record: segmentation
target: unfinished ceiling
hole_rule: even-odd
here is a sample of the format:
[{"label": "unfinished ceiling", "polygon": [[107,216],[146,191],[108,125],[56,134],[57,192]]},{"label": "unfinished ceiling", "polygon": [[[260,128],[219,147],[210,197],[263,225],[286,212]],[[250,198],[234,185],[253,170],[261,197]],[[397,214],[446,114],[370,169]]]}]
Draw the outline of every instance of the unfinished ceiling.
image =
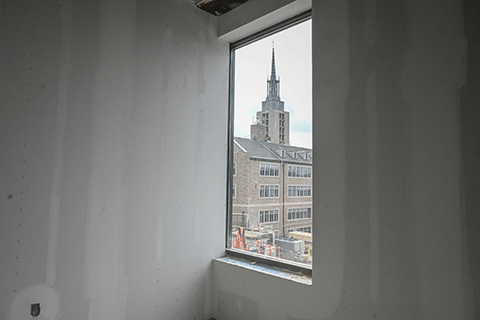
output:
[{"label": "unfinished ceiling", "polygon": [[228,12],[249,0],[198,0],[194,2],[198,8],[216,16],[219,16]]}]

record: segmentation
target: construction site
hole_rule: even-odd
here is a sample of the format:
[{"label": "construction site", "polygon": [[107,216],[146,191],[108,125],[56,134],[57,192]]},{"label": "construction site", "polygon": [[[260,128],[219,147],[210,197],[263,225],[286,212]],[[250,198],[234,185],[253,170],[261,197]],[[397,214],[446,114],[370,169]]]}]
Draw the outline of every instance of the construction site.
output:
[{"label": "construction site", "polygon": [[293,231],[288,233],[288,237],[275,237],[275,232],[269,228],[263,228],[255,230],[242,227],[235,227],[232,231],[232,248],[243,250],[253,253],[308,264],[312,263],[313,250],[312,237],[312,233]]}]

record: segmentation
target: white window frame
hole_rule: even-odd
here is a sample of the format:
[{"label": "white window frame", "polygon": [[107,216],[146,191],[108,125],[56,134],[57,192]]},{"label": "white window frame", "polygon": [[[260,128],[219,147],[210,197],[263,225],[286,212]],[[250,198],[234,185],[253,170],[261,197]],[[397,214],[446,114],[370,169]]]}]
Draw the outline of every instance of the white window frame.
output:
[{"label": "white window frame", "polygon": [[287,197],[290,198],[300,198],[311,197],[312,192],[312,188],[311,185],[288,185],[287,190]]},{"label": "white window frame", "polygon": [[[260,224],[265,224],[278,223],[279,221],[279,209],[267,209],[265,210],[259,210],[258,213],[258,220]],[[273,216],[276,216],[276,220],[270,220],[270,218],[272,215],[273,213]],[[265,217],[266,217],[265,213],[268,213],[269,221],[266,221]],[[263,220],[262,217],[262,212],[263,214]]]},{"label": "white window frame", "polygon": [[[279,185],[259,185],[259,198],[262,199],[275,198],[279,198],[279,192],[280,194]],[[274,196],[270,196],[270,194],[272,191],[273,189]],[[267,189],[268,191],[268,196],[265,196]],[[267,186],[268,188],[268,189],[266,188]],[[263,197],[262,195],[263,192]]]},{"label": "white window frame", "polygon": [[[290,221],[295,221],[311,219],[312,217],[312,208],[310,207],[302,207],[298,208],[288,208],[287,211],[287,220]],[[295,218],[291,218],[293,214],[294,216],[295,214]],[[300,215],[302,215],[301,219]],[[299,218],[296,217],[298,216]]]},{"label": "white window frame", "polygon": [[[287,177],[290,178],[310,179],[311,179],[312,175],[312,167],[310,166],[289,165],[288,165],[287,172]],[[305,176],[297,176],[296,173],[299,169],[307,171],[307,175]],[[295,175],[293,174],[295,171]]]},{"label": "white window frame", "polygon": [[[265,162],[261,162],[259,165],[259,176],[264,177],[279,177],[280,171],[280,165],[278,164],[267,163]],[[272,175],[271,176],[270,171],[273,169],[270,167],[273,167],[274,174]],[[266,172],[267,169],[269,173],[269,175],[265,174]],[[262,173],[263,170],[263,175]],[[263,169],[262,167],[263,165]]]}]

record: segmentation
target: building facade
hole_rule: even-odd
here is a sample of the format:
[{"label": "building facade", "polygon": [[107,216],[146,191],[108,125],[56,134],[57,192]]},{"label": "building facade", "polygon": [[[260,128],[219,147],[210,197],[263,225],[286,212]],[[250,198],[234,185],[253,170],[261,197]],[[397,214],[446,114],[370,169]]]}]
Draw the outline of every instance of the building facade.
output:
[{"label": "building facade", "polygon": [[288,233],[292,231],[311,232],[312,220],[313,213],[312,208],[312,150],[307,148],[297,147],[250,139],[240,138],[234,138],[234,158],[232,222],[234,227],[241,226],[255,230],[273,230],[277,237],[288,237]]}]

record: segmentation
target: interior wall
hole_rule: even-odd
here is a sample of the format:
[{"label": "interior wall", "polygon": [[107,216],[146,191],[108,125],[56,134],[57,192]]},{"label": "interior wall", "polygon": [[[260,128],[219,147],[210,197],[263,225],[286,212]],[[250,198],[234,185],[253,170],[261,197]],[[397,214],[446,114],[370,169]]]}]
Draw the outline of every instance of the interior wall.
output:
[{"label": "interior wall", "polygon": [[218,40],[216,18],[199,10],[189,1],[68,0],[64,1],[2,1],[0,8],[0,144],[2,151],[0,170],[1,189],[0,258],[0,317],[9,319],[30,318],[30,304],[41,303],[40,319],[206,319],[212,314],[212,258],[222,255],[224,245],[225,159],[226,138],[228,79],[228,43]]},{"label": "interior wall", "polygon": [[467,38],[468,44],[466,64],[467,70],[465,85],[460,89],[460,105],[462,148],[462,161],[464,192],[464,206],[466,225],[466,234],[464,241],[468,247],[468,254],[467,258],[470,265],[470,274],[471,284],[470,291],[473,295],[473,299],[474,319],[480,319],[480,252],[478,245],[480,242],[480,188],[480,168],[479,164],[480,148],[480,110],[478,107],[480,103],[480,22],[478,18],[480,14],[480,6],[474,1],[464,0],[465,22],[465,34]]},{"label": "interior wall", "polygon": [[[323,0],[312,2],[314,158],[314,236],[313,285],[307,286],[214,261],[214,313],[218,319],[429,319],[473,319],[475,303],[472,286],[479,287],[471,273],[478,269],[478,258],[469,259],[469,253],[478,252],[478,242],[474,241],[478,224],[465,226],[475,220],[473,212],[477,201],[469,189],[466,196],[469,204],[466,221],[463,200],[463,171],[468,166],[469,174],[476,173],[472,162],[478,153],[472,146],[479,121],[462,118],[474,112],[479,94],[475,87],[465,87],[468,71],[466,61],[475,60],[477,32],[472,21],[465,38],[463,0],[427,1],[386,1]],[[463,113],[460,109],[460,90],[466,91],[471,100],[463,100]],[[461,157],[466,143],[470,155],[466,164]],[[469,175],[470,188],[474,185],[475,175]],[[477,84],[475,76],[469,82]]]}]

